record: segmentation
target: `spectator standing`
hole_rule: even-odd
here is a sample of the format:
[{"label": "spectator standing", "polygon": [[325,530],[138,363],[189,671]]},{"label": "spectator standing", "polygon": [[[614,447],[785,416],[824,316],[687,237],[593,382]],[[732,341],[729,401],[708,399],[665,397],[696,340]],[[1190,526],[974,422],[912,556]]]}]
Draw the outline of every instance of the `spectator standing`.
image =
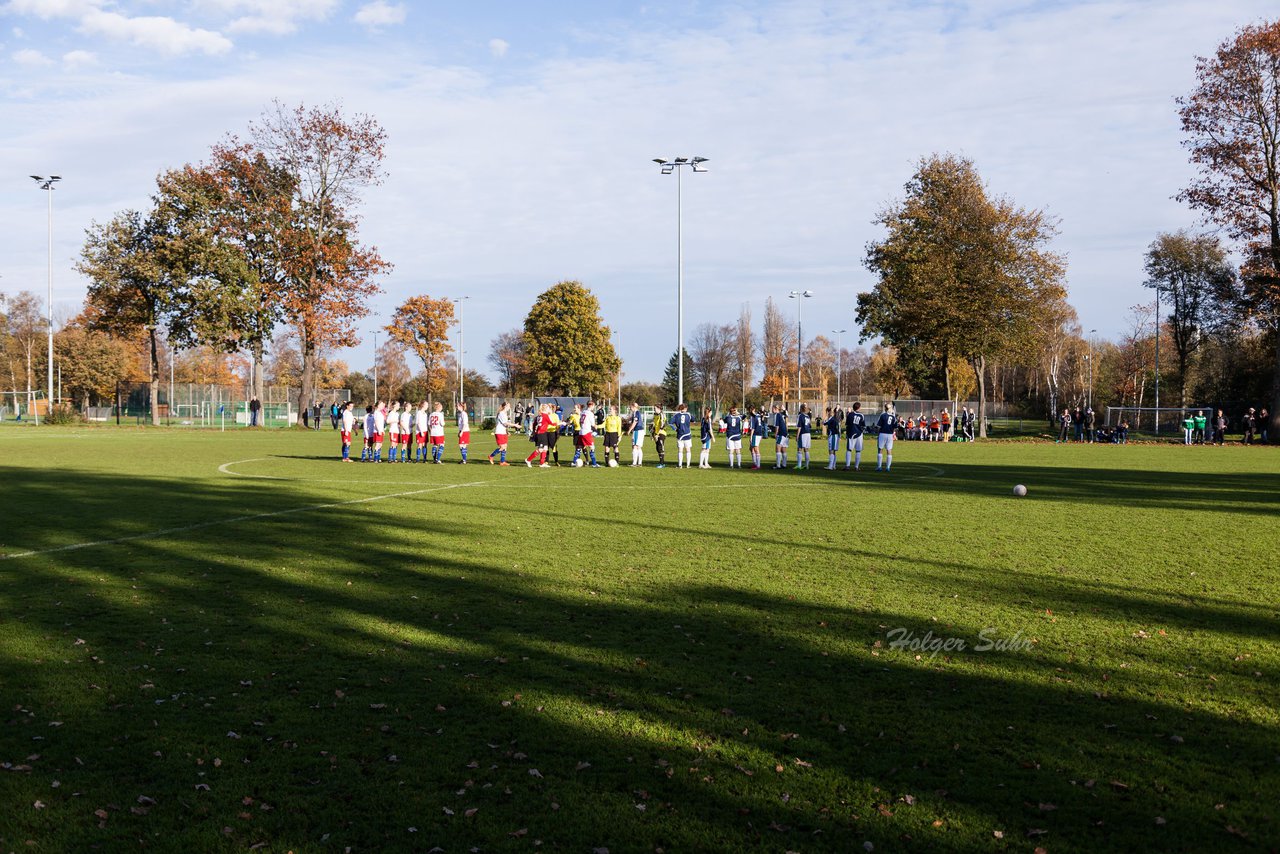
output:
[{"label": "spectator standing", "polygon": [[248,406],[249,412],[249,427],[260,427],[260,421],[261,401],[255,396],[251,398]]},{"label": "spectator standing", "polygon": [[1270,416],[1267,408],[1262,408],[1258,415],[1256,425],[1258,433],[1258,438],[1261,443],[1265,444],[1269,442],[1268,432],[1268,428]]},{"label": "spectator standing", "polygon": [[1085,428],[1087,441],[1092,444],[1095,440],[1096,424],[1096,413],[1090,406],[1085,413]]},{"label": "spectator standing", "polygon": [[1220,446],[1224,444],[1227,421],[1222,409],[1218,409],[1215,417],[1213,421],[1214,437],[1214,443]]},{"label": "spectator standing", "polygon": [[1207,423],[1207,418],[1202,410],[1197,411],[1193,419],[1193,434],[1192,439],[1195,444],[1204,444],[1205,440],[1205,434]]},{"label": "spectator standing", "polygon": [[1243,434],[1242,441],[1244,445],[1252,444],[1254,438],[1255,424],[1255,409],[1251,407],[1247,411],[1242,420],[1242,430]]}]

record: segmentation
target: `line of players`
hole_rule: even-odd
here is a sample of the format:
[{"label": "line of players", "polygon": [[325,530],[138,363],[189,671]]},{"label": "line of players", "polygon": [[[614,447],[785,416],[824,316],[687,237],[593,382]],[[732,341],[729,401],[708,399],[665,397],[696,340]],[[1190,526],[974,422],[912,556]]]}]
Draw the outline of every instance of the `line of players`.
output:
[{"label": "line of players", "polygon": [[[341,410],[342,461],[354,462],[349,453],[355,429],[363,430],[361,462],[382,463],[383,442],[387,444],[387,462],[443,462],[446,424],[442,403],[420,403],[415,412],[406,401],[368,405],[363,419],[358,421],[350,401]],[[700,453],[699,468],[710,468],[710,451],[718,427],[723,432],[731,468],[741,468],[744,436],[748,442],[752,469],[762,469],[762,443],[769,436],[775,442],[775,469],[788,468],[788,447],[794,431],[796,469],[810,468],[814,418],[806,404],[801,404],[793,427],[785,407],[775,403],[768,412],[752,407],[744,417],[735,406],[716,423],[711,410],[706,408],[699,423]],[[632,467],[643,465],[643,443],[646,433],[654,438],[659,459],[657,468],[665,467],[665,435],[670,428],[677,442],[677,468],[692,466],[693,418],[686,404],[680,404],[669,421],[658,407],[646,432],[643,413],[635,405],[624,421],[612,405],[602,422],[605,461],[612,467],[619,465],[619,444],[624,426],[632,435]],[[859,470],[868,424],[858,402],[846,413],[828,406],[822,425],[828,441],[828,470],[836,470],[841,437],[845,439],[844,470]],[[559,413],[548,404],[542,404],[529,429],[535,448],[524,461],[528,467],[551,468],[550,457],[560,461],[556,447],[563,423]],[[575,449],[572,466],[600,467],[595,451],[596,415],[593,403],[576,405],[565,426],[573,434]],[[877,471],[890,471],[894,438],[899,422],[892,405],[886,403],[876,422]],[[489,463],[507,467],[508,439],[514,429],[509,404],[503,403],[494,420],[495,450],[488,456]],[[470,434],[469,415],[461,402],[455,407],[461,465],[467,463]]]}]

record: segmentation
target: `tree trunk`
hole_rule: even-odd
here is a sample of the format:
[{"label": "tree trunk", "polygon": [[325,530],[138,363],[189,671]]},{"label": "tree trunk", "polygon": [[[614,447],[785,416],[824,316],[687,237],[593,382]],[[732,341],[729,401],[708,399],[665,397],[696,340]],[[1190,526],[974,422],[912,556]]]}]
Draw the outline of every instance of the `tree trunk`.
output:
[{"label": "tree trunk", "polygon": [[261,339],[253,342],[251,349],[252,355],[251,382],[251,397],[255,397],[260,403],[264,400],[263,389],[263,371],[264,343]]},{"label": "tree trunk", "polygon": [[1275,444],[1280,442],[1280,332],[1275,332],[1274,336],[1275,340],[1275,375],[1273,380],[1272,403],[1269,415],[1268,436],[1269,443]]},{"label": "tree trunk", "polygon": [[298,401],[299,420],[296,426],[302,427],[301,415],[305,407],[309,407],[311,401],[314,396],[314,370],[316,358],[316,348],[313,338],[307,334],[306,329],[299,329],[302,355],[302,368]]},{"label": "tree trunk", "polygon": [[986,397],[986,383],[985,356],[977,356],[970,362],[975,372],[978,387],[979,397],[978,430],[978,438],[987,438],[987,418],[985,409]]},{"label": "tree trunk", "polygon": [[160,426],[160,421],[158,409],[159,365],[158,344],[155,326],[148,327],[150,352],[149,391],[149,401],[151,421],[153,426]]}]

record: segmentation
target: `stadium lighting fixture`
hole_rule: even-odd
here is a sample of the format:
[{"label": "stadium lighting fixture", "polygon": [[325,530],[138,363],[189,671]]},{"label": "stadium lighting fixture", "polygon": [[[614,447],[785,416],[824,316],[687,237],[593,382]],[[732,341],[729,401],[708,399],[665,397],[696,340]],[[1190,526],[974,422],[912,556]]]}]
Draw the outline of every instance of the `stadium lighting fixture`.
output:
[{"label": "stadium lighting fixture", "polygon": [[789,298],[797,300],[798,311],[797,320],[797,408],[801,401],[802,378],[801,369],[803,340],[802,333],[802,308],[804,299],[811,298],[815,295],[812,290],[797,291],[789,291]]},{"label": "stadium lighting fixture", "polygon": [[837,356],[838,360],[837,379],[837,406],[842,402],[842,369],[843,365],[842,360],[842,336],[848,330],[842,329],[832,331],[837,335]]},{"label": "stadium lighting fixture", "polygon": [[52,193],[55,183],[61,180],[61,176],[51,175],[47,177],[35,175],[29,176],[36,182],[40,189],[47,192],[48,215],[48,232],[47,263],[48,267],[47,322],[48,343],[47,404],[51,413],[54,397],[53,364],[52,275],[53,271],[52,258]]},{"label": "stadium lighting fixture", "polygon": [[662,175],[668,175],[675,171],[677,178],[677,271],[678,275],[677,306],[677,332],[678,344],[676,357],[678,385],[677,404],[684,402],[684,376],[683,363],[684,347],[683,324],[683,250],[682,227],[682,171],[679,167],[689,166],[696,172],[708,172],[707,168],[701,165],[709,159],[704,157],[678,157],[673,159],[653,158],[653,162],[660,164]]},{"label": "stadium lighting fixture", "polygon": [[452,300],[458,307],[459,342],[458,343],[458,380],[459,384],[458,399],[458,403],[464,403],[464,370],[463,366],[464,348],[464,338],[463,313],[464,301],[470,299],[470,296],[462,296]]}]

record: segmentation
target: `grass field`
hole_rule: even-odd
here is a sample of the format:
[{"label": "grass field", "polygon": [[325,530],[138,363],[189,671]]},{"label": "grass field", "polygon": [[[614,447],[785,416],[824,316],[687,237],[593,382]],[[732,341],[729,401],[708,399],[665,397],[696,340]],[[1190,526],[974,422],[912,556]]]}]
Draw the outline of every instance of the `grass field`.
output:
[{"label": "grass field", "polygon": [[[5,496],[0,538],[0,849],[5,851],[172,850],[205,851],[654,850],[877,851],[1236,851],[1280,849],[1280,453],[1274,449],[899,443],[892,474],[727,470],[718,444],[712,470],[615,470],[502,468],[473,465],[338,465],[334,434],[35,428],[0,430]],[[911,635],[923,649],[894,646]]]}]

